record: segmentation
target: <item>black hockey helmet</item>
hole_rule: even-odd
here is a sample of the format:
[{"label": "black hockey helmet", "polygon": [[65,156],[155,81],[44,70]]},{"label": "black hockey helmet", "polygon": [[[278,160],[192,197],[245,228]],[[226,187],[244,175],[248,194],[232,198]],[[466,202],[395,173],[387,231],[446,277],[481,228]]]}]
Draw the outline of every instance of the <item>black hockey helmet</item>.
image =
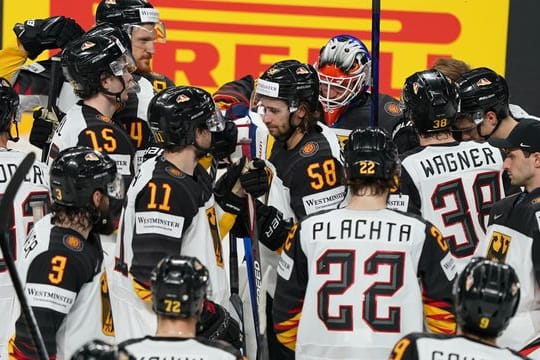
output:
[{"label": "black hockey helmet", "polygon": [[407,78],[402,91],[402,102],[404,106],[404,112],[409,115],[419,133],[423,134],[431,132],[441,131],[450,129],[454,121],[459,110],[459,99],[457,93],[457,89],[450,79],[437,70],[432,69],[418,72],[417,72]]},{"label": "black hockey helmet", "polygon": [[160,261],[153,270],[151,276],[151,284],[153,309],[157,314],[165,316],[184,318],[189,318],[198,315],[202,308],[202,304],[206,297],[206,293],[209,280],[209,273],[206,267],[195,257],[177,255],[175,256],[167,256]]},{"label": "black hockey helmet", "polygon": [[92,194],[97,190],[110,197],[117,200],[122,200],[124,197],[124,183],[122,177],[117,171],[116,163],[107,154],[99,152],[87,147],[80,146],[68,148],[60,152],[50,167],[50,186],[53,203],[67,207],[84,208],[88,208],[92,202]]},{"label": "black hockey helmet", "polygon": [[17,112],[19,104],[19,97],[9,82],[4,78],[0,78],[0,132],[9,132],[12,122]]},{"label": "black hockey helmet", "polygon": [[490,111],[494,111],[499,119],[503,119],[509,115],[509,106],[508,102],[509,96],[509,90],[505,79],[489,68],[481,67],[467,72],[461,75],[456,84],[461,103],[460,115],[470,115],[475,124],[479,125],[483,120],[485,112]]},{"label": "black hockey helmet", "polygon": [[163,147],[180,146],[190,145],[195,143],[195,130],[205,128],[213,132],[219,132],[223,130],[225,126],[225,122],[221,115],[217,110],[211,94],[204,90],[196,87],[188,86],[177,86],[168,88],[155,95],[151,100],[148,109],[148,120],[155,139],[156,143]]},{"label": "black hockey helmet", "polygon": [[511,266],[492,261],[485,258],[476,257],[469,262],[454,284],[454,296],[457,322],[462,329],[481,336],[496,337],[500,335],[516,312],[520,298],[520,286],[518,278],[514,270]]},{"label": "black hockey helmet", "polygon": [[145,0],[101,0],[96,11],[96,24],[109,23],[119,27],[125,28],[130,35],[131,33],[131,26],[143,24],[155,24],[156,36],[156,40],[161,41],[165,41],[166,35],[164,24],[160,21],[158,10],[154,8],[152,4]]},{"label": "black hockey helmet", "polygon": [[370,178],[388,180],[394,179],[400,175],[401,169],[401,163],[398,155],[398,151],[390,136],[383,128],[360,127],[351,132],[344,146],[343,155],[348,181]]},{"label": "black hockey helmet", "polygon": [[90,36],[100,35],[105,36],[113,36],[117,38],[126,49],[131,53],[131,41],[128,34],[124,29],[113,24],[107,23],[101,23],[96,25],[86,32],[83,36],[89,37]]},{"label": "black hockey helmet", "polygon": [[134,62],[126,47],[119,38],[110,34],[90,34],[73,41],[66,46],[62,53],[62,66],[65,77],[70,81],[74,88],[76,94],[83,99],[87,98],[103,90],[101,86],[101,74],[109,74],[121,77],[125,68],[131,72],[136,69]]},{"label": "black hockey helmet", "polygon": [[310,111],[315,111],[317,107],[319,94],[319,80],[317,72],[311,65],[301,63],[296,60],[284,60],[274,64],[263,73],[256,82],[256,86],[255,91],[257,95],[267,96],[273,98],[278,98],[287,101],[292,112],[296,111],[301,102],[307,102]]}]

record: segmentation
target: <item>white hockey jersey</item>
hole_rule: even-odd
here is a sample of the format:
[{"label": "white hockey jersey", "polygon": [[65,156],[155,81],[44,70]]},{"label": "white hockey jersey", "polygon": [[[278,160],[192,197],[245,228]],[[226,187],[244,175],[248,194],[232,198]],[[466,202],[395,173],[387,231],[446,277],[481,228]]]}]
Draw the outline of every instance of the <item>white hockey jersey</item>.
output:
[{"label": "white hockey jersey", "polygon": [[435,224],[441,231],[457,261],[459,272],[463,269],[471,257],[475,254],[479,241],[484,237],[489,211],[494,202],[505,196],[502,179],[502,156],[500,150],[485,143],[469,141],[459,143],[455,142],[444,144],[419,147],[405,154],[402,160],[402,173],[400,181],[400,192],[402,196],[392,195],[388,201],[402,204],[401,210],[416,213]]},{"label": "white hockey jersey", "polygon": [[243,358],[237,350],[227,343],[220,341],[212,341],[201,338],[187,338],[169,337],[147,336],[143,338],[128,340],[120,344],[119,347],[125,349],[131,355],[138,359],[159,359],[182,360],[186,359],[209,360],[239,360]]},{"label": "white hockey jersey", "polygon": [[451,332],[456,328],[451,312],[452,282],[456,274],[454,261],[438,230],[432,225],[419,217],[388,209],[369,211],[352,210],[346,208],[329,211],[306,217],[291,235],[285,244],[278,267],[278,282],[274,300],[273,318],[277,338],[284,347],[295,351],[296,359],[386,359],[394,343],[402,336],[412,331],[422,331],[425,321],[432,331]]},{"label": "white hockey jersey", "polygon": [[434,334],[416,333],[412,333],[403,338],[395,345],[390,358],[392,360],[415,360],[454,359],[489,360],[493,359],[508,360],[527,359],[519,354],[513,350],[490,345],[475,341],[464,336],[453,336]]},{"label": "white hockey jersey", "polygon": [[[16,263],[23,251],[23,244],[33,224],[47,213],[49,206],[49,192],[48,187],[49,179],[48,170],[42,162],[35,161],[18,191],[8,214],[1,214],[2,217],[11,216],[7,233]],[[19,304],[0,249],[0,310],[0,325],[0,359],[4,358],[8,340],[14,331],[14,324],[19,311]],[[26,155],[22,152],[0,148],[0,198],[2,197],[11,179],[19,164]]]}]

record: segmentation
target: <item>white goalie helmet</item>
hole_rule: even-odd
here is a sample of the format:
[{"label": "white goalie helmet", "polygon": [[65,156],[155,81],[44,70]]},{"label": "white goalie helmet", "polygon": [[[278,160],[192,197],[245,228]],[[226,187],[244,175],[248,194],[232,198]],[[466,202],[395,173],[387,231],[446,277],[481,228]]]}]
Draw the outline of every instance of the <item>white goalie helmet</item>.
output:
[{"label": "white goalie helmet", "polygon": [[330,111],[345,106],[354,98],[362,92],[367,90],[370,84],[371,72],[371,57],[366,47],[360,40],[353,36],[349,35],[338,35],[329,40],[326,45],[321,48],[318,62],[314,66],[318,73],[320,82],[320,91],[319,100],[326,111]]}]

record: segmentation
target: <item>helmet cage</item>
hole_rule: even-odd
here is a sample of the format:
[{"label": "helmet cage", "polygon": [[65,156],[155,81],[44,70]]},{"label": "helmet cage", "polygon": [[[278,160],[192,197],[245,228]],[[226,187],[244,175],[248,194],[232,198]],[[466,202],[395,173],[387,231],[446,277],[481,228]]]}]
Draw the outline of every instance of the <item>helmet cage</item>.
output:
[{"label": "helmet cage", "polygon": [[[333,110],[344,106],[351,102],[359,93],[366,90],[369,85],[369,79],[368,77],[369,69],[366,69],[359,74],[352,76],[345,76],[341,77],[328,75],[323,74],[324,70],[319,71],[320,90],[319,100],[326,110]],[[337,96],[332,96],[332,92],[338,94]],[[369,67],[369,65],[364,65],[364,67]]]}]

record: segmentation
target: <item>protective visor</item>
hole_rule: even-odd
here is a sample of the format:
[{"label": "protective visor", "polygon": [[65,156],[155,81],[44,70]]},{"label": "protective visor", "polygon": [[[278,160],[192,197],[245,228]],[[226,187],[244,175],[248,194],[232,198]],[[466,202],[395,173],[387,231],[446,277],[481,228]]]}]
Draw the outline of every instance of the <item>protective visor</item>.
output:
[{"label": "protective visor", "polygon": [[122,177],[118,172],[115,177],[111,182],[107,184],[107,188],[106,191],[108,196],[114,199],[121,200],[125,199],[124,198],[125,192],[124,182]]}]

